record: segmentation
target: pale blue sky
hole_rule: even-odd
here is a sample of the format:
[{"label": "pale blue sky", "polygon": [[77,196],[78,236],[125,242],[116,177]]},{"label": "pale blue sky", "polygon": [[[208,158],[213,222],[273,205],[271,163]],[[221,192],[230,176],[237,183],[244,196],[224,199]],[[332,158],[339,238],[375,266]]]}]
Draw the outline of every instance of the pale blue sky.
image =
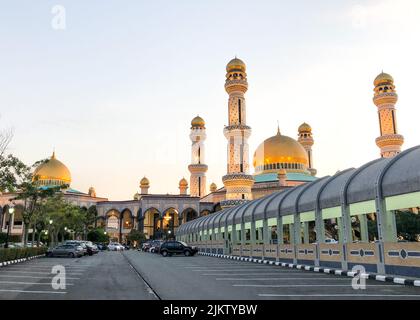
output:
[{"label": "pale blue sky", "polygon": [[[223,135],[223,127],[227,122],[227,95],[224,90],[225,65],[236,54],[248,64],[247,120],[253,131],[250,141],[250,159],[258,144],[275,133],[278,119],[282,133],[296,138],[298,126],[305,121],[312,125],[315,141],[313,150],[315,165],[321,176],[352,166],[358,166],[378,156],[379,152],[374,141],[379,132],[376,109],[372,102],[372,81],[382,68],[393,75],[400,98],[397,108],[399,130],[406,138],[405,148],[419,144],[419,109],[417,81],[420,70],[419,62],[420,2],[416,0],[326,1],[185,1],[83,1],[1,0],[0,5],[0,125],[16,129],[11,151],[29,163],[50,155],[54,146],[58,157],[71,169],[74,188],[85,191],[92,185],[96,187],[98,195],[117,200],[130,198],[138,189],[138,181],[146,174],[151,182],[151,193],[178,193],[178,180],[189,176],[190,148],[189,132],[191,119],[199,113],[207,122],[207,145],[208,180],[220,186],[226,166],[226,141]],[[66,8],[66,30],[55,30],[51,27],[52,7],[58,4]]]}]

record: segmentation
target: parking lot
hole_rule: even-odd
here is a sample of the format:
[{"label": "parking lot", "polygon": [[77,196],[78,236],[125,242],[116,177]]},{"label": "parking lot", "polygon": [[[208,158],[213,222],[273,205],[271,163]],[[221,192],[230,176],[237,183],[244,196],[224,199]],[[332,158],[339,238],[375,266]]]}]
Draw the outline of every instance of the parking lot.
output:
[{"label": "parking lot", "polygon": [[[420,288],[370,280],[366,280],[366,290],[354,290],[351,285],[352,278],[268,265],[202,256],[185,257],[181,256],[163,257],[157,254],[129,250],[121,252],[101,252],[95,255],[78,258],[41,258],[0,268],[0,299],[106,299],[121,300],[134,299],[149,300],[164,299],[190,300],[213,299],[219,300],[298,299],[420,299]],[[64,266],[66,276],[66,287],[57,289],[52,286],[54,275],[51,270],[55,266]]]},{"label": "parking lot", "polygon": [[[126,259],[118,252],[101,252],[93,256],[86,256],[79,258],[49,258],[45,257],[0,268],[0,299],[96,299],[154,299],[154,296],[149,293],[144,283],[128,264]],[[54,289],[52,285],[54,276],[58,275],[51,270],[56,266],[65,266],[65,289]]]},{"label": "parking lot", "polygon": [[135,267],[140,270],[143,276],[156,293],[162,299],[235,299],[246,300],[269,299],[420,299],[420,288],[372,280],[366,280],[366,290],[354,290],[351,285],[352,278],[301,270],[291,269],[273,265],[264,265],[246,262],[203,256],[186,257],[182,256],[176,256],[164,258],[157,254],[129,251],[124,253]]}]

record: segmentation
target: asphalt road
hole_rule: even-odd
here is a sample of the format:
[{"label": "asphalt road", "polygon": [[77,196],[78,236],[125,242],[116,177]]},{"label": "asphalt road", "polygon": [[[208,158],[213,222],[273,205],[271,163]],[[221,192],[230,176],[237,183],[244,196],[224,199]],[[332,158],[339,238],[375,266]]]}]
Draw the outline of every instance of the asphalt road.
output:
[{"label": "asphalt road", "polygon": [[160,298],[164,300],[169,299],[195,300],[208,299],[226,300],[230,299],[241,300],[276,299],[413,299],[420,299],[420,287],[413,287],[372,280],[366,280],[366,290],[354,290],[351,285],[352,278],[295,269],[291,269],[273,265],[264,265],[247,262],[236,261],[204,256],[196,256],[192,257],[176,256],[165,258],[156,254],[128,251],[123,254],[129,259],[131,264],[138,270]]},{"label": "asphalt road", "polygon": [[[288,268],[272,265],[266,265],[201,256],[188,257],[176,256],[165,258],[159,255],[131,250],[124,252],[101,252],[97,255],[74,259],[68,258],[41,258],[22,263],[0,268],[0,299],[82,299],[131,300],[129,299],[152,300],[160,299],[193,300],[209,299],[214,300],[304,299],[420,299],[420,288],[370,280],[366,280],[366,290],[354,290],[351,285],[351,278]],[[64,266],[66,275],[66,288],[53,288],[52,283],[57,275],[52,273],[52,268],[57,265]]]},{"label": "asphalt road", "polygon": [[[120,252],[101,252],[93,256],[87,256],[75,259],[69,258],[40,258],[29,261],[0,268],[0,299],[79,299],[83,300],[94,299],[113,299],[120,300],[139,299],[146,300],[155,299],[154,295],[149,292],[145,283],[127,262]],[[58,273],[52,273],[53,266],[65,266],[65,288],[54,289],[51,284]],[[54,283],[59,284],[60,280],[56,279]]]}]

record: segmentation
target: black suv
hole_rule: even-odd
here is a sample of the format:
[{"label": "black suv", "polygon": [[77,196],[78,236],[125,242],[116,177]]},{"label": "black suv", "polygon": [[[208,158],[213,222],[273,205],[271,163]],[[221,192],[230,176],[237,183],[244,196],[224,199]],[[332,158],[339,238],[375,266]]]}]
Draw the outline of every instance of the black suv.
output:
[{"label": "black suv", "polygon": [[183,254],[186,256],[191,256],[195,255],[198,251],[197,247],[190,246],[184,242],[180,241],[167,241],[163,243],[162,243],[160,247],[160,252],[162,256],[167,257],[165,256],[170,256],[174,254]]}]

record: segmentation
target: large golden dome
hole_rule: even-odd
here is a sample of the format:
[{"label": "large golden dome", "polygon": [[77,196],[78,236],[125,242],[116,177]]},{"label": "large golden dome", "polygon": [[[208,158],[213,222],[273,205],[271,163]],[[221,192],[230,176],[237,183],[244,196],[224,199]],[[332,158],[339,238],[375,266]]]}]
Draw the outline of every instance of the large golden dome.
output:
[{"label": "large golden dome", "polygon": [[56,159],[55,152],[54,152],[49,160],[36,168],[33,175],[33,181],[35,181],[37,185],[48,186],[57,186],[66,184],[70,186],[71,180],[71,176],[70,172],[66,166],[60,161]]},{"label": "large golden dome", "polygon": [[387,73],[381,72],[375,79],[374,81],[374,85],[377,86],[383,84],[393,84],[394,80],[392,76],[391,75]]},{"label": "large golden dome", "polygon": [[246,66],[244,62],[242,60],[235,57],[234,59],[233,59],[227,64],[226,69],[227,72],[236,71],[240,71],[245,72],[246,70]]},{"label": "large golden dome", "polygon": [[276,172],[283,168],[290,172],[306,172],[308,165],[308,157],[306,152],[302,145],[297,141],[287,136],[281,135],[279,131],[276,135],[269,138],[259,145],[254,154],[253,163],[256,174]]}]

